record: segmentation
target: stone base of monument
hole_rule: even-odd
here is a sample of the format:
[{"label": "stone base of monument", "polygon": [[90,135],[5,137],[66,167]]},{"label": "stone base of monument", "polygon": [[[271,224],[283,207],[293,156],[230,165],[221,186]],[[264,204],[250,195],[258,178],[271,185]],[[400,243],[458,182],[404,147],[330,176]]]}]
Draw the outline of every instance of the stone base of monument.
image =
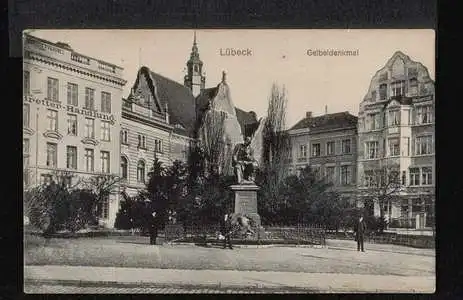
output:
[{"label": "stone base of monument", "polygon": [[[255,227],[253,226],[256,231],[254,235],[251,235],[246,238],[250,240],[261,239],[265,237],[265,231],[261,224],[261,219],[257,209],[257,192],[260,188],[256,185],[252,183],[240,184],[230,186],[231,190],[233,190],[235,194],[234,205],[234,213],[237,213],[249,216],[255,223]],[[240,236],[236,235],[236,239]]]}]

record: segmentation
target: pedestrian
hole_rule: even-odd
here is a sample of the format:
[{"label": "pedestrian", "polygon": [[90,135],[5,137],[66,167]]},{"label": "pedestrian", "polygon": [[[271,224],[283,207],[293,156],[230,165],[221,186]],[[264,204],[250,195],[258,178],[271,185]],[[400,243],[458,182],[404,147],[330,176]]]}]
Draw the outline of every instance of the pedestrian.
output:
[{"label": "pedestrian", "polygon": [[363,216],[360,216],[356,223],[354,228],[355,238],[357,242],[357,251],[360,251],[365,252],[364,249],[364,236],[366,229],[366,224],[365,224]]},{"label": "pedestrian", "polygon": [[150,245],[156,245],[156,241],[158,232],[157,223],[158,219],[156,215],[156,212],[153,212],[151,215],[149,227],[150,241]]},{"label": "pedestrian", "polygon": [[228,244],[228,248],[233,249],[231,241],[232,225],[231,219],[229,215],[230,214],[225,214],[223,220],[222,218],[221,227],[221,233],[224,238],[223,241],[224,241],[223,248],[224,249],[226,249]]}]

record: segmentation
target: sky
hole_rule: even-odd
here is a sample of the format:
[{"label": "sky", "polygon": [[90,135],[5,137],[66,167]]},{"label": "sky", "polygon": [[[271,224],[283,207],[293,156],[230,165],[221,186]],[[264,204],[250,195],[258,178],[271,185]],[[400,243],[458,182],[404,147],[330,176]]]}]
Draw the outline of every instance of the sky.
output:
[{"label": "sky", "polygon": [[[257,30],[253,29],[241,30],[205,30],[197,29],[196,34],[200,57],[204,64],[203,69],[206,75],[206,88],[217,86],[221,80],[223,71],[227,72],[227,80],[235,106],[248,111],[255,111],[260,118],[266,114],[268,99],[272,84],[275,83],[286,89],[288,101],[287,126],[292,126],[305,116],[306,112],[311,111],[313,116],[344,111],[357,115],[360,103],[367,92],[372,76],[383,67],[396,51],[401,51],[413,60],[421,62],[428,69],[431,79],[435,80],[435,34],[433,30],[378,30]],[[127,97],[134,82],[139,68],[144,65],[157,73],[183,84],[187,61],[191,52],[194,30],[32,30],[32,35],[54,42],[62,41],[69,44],[76,52],[124,67],[123,77],[127,82],[122,97]],[[327,50],[334,49],[358,51],[358,56],[316,56],[306,54],[308,50]],[[242,49],[250,49],[253,54],[249,56],[223,56],[227,48]]]}]

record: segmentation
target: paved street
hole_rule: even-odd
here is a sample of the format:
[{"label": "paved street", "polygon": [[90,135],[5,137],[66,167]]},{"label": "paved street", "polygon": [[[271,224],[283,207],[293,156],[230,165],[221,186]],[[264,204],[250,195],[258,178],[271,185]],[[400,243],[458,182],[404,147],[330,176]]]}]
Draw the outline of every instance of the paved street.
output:
[{"label": "paved street", "polygon": [[366,253],[357,252],[355,241],[327,240],[327,247],[293,247],[273,245],[263,248],[247,247],[228,250],[198,246],[192,244],[153,246],[143,237],[112,238],[51,239],[47,241],[28,239],[25,246],[25,290],[29,293],[121,293],[193,293],[228,293],[227,290],[265,293],[302,291],[323,293],[338,292],[346,293],[351,292],[412,292],[432,293],[435,287],[435,249],[419,249],[395,245],[379,244],[365,244]]}]

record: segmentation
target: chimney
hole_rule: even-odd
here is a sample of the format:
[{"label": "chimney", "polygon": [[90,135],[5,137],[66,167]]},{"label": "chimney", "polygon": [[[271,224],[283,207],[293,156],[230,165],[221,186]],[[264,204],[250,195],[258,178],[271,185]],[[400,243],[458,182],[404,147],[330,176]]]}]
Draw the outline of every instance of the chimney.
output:
[{"label": "chimney", "polygon": [[306,118],[311,118],[312,117],[312,113],[313,112],[309,111],[307,112],[306,113]]},{"label": "chimney", "polygon": [[328,114],[327,104],[326,106],[325,104],[325,114]]}]

